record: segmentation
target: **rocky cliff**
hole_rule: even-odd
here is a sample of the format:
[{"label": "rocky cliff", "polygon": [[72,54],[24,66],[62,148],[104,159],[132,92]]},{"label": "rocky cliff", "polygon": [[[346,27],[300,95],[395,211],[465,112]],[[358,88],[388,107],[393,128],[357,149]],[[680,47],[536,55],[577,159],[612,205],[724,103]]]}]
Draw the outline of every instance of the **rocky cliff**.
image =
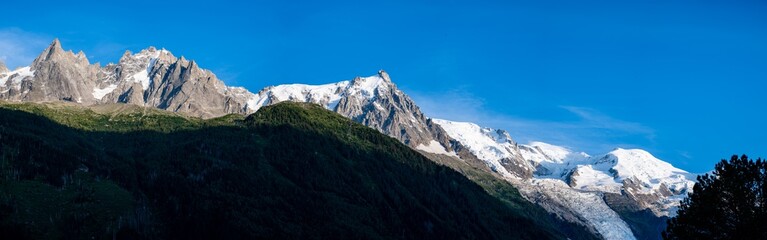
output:
[{"label": "rocky cliff", "polygon": [[186,60],[183,56],[178,58],[166,50],[159,50],[151,47],[134,54],[126,51],[117,64],[109,64],[103,67],[90,63],[84,53],[80,52],[76,54],[71,51],[64,51],[57,38],[28,66],[0,75],[0,99],[8,101],[25,101],[38,102],[65,101],[89,105],[105,103],[127,103],[158,108],[206,118],[232,113],[244,113],[253,112],[247,108],[247,101],[254,95],[241,88],[229,88],[211,72],[200,68],[195,61]]}]

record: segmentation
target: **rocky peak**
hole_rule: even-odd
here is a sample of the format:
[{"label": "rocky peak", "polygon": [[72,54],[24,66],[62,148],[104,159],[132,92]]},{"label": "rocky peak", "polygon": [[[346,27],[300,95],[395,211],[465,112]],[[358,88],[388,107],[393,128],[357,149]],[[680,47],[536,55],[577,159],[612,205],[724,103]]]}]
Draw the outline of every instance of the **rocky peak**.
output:
[{"label": "rocky peak", "polygon": [[381,78],[387,82],[391,83],[391,80],[387,72],[383,70],[379,70],[378,73],[378,74]]},{"label": "rocky peak", "polygon": [[126,60],[132,56],[133,55],[131,51],[130,50],[126,50],[121,57],[119,61],[120,62],[122,62]]},{"label": "rocky peak", "polygon": [[[66,52],[62,49],[60,41],[56,38],[33,62],[32,67],[38,66],[41,62],[48,61],[56,61],[61,59],[67,57]],[[74,57],[74,54],[71,56]]]},{"label": "rocky peak", "polygon": [[90,65],[90,63],[85,54],[81,49],[75,56],[76,59],[79,64],[84,65]]},{"label": "rocky peak", "polygon": [[201,69],[197,62],[188,60],[183,57],[178,59],[166,50],[149,47],[136,53],[125,51],[116,65],[111,63],[103,67],[89,63],[85,53],[81,51],[76,54],[63,49],[60,41],[56,39],[37,57],[30,67],[13,72],[13,76],[0,76],[0,82],[7,83],[0,86],[0,99],[8,101],[28,101],[32,102],[51,101],[67,101],[87,105],[105,103],[129,103],[144,106],[149,106],[206,118],[220,116],[230,113],[246,113],[247,102],[253,94],[244,90],[228,88],[210,72]]},{"label": "rocky peak", "polygon": [[0,88],[4,93],[0,94],[0,98],[10,101],[62,101],[75,102],[85,104],[90,104],[94,102],[91,94],[93,83],[96,81],[99,67],[90,64],[85,54],[80,51],[77,55],[71,51],[64,51],[59,40],[55,39],[32,63],[29,67],[25,67],[21,73],[13,78],[12,86],[8,86],[7,92]]},{"label": "rocky peak", "polygon": [[58,62],[67,65],[71,64],[77,67],[82,68],[86,68],[90,64],[84,52],[80,51],[76,54],[70,50],[66,52],[63,48],[59,40],[55,39],[33,62],[31,66],[32,70],[35,70],[41,67],[44,62]]},{"label": "rocky peak", "polygon": [[120,62],[133,61],[139,60],[144,61],[153,60],[151,59],[160,60],[170,63],[176,62],[178,60],[170,52],[164,49],[159,50],[153,46],[151,46],[138,52],[134,54],[130,51],[126,50],[122,57],[120,58]]},{"label": "rocky peak", "polygon": [[367,77],[357,77],[352,80],[350,85],[345,89],[346,93],[344,94],[353,98],[357,98],[365,102],[375,100],[377,96],[382,97],[392,96],[396,87],[393,83],[387,81],[379,75],[375,75]]},{"label": "rocky peak", "polygon": [[169,51],[163,48],[159,50],[156,51],[159,51],[158,60],[162,62],[173,62],[177,61],[177,58]]},{"label": "rocky peak", "polygon": [[378,74],[367,77],[356,77],[351,80],[321,85],[289,84],[268,87],[258,92],[248,103],[249,111],[254,111],[262,106],[277,103],[283,101],[308,102],[320,104],[331,110],[363,124],[376,129],[397,139],[413,148],[450,155],[451,150],[446,148],[450,146],[450,139],[440,126],[432,123],[420,110],[418,106],[405,94],[397,89],[395,84],[391,83],[388,74],[380,70]]}]

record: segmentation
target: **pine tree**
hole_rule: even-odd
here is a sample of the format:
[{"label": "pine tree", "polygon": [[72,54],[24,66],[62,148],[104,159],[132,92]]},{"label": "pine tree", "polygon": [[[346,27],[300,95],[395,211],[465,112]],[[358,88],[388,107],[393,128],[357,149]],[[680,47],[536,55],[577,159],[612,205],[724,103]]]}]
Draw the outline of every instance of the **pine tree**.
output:
[{"label": "pine tree", "polygon": [[745,154],[739,158],[735,155],[728,161],[723,160],[717,164],[712,174],[706,174],[698,177],[692,193],[682,201],[676,217],[669,220],[667,228],[663,233],[664,239],[767,239],[767,162],[760,159],[752,161]]}]

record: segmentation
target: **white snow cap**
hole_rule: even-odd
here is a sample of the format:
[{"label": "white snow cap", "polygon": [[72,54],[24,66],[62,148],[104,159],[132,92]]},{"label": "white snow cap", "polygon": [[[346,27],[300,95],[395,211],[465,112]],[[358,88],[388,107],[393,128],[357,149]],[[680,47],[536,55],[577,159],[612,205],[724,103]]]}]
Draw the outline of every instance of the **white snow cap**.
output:
[{"label": "white snow cap", "polygon": [[458,141],[493,170],[505,177],[513,177],[511,173],[504,168],[500,161],[506,158],[522,157],[529,166],[522,164],[522,168],[527,167],[533,168],[533,180],[548,180],[561,182],[563,186],[575,190],[589,192],[597,192],[622,193],[625,187],[624,182],[631,181],[631,194],[647,194],[660,197],[659,201],[652,210],[657,214],[669,216],[673,214],[678,203],[692,188],[695,182],[693,175],[653,156],[646,151],[639,149],[616,149],[604,155],[592,156],[586,153],[575,151],[569,148],[541,142],[531,142],[527,144],[515,144],[511,138],[503,131],[487,128],[483,128],[473,123],[434,119],[447,133],[451,137]]},{"label": "white snow cap", "polygon": [[595,160],[593,164],[596,168],[600,168],[609,172],[614,172],[614,176],[617,180],[621,181],[628,178],[634,178],[642,182],[647,190],[658,189],[661,184],[665,184],[670,190],[677,191],[684,189],[691,189],[694,184],[695,176],[670,164],[655,157],[645,150],[639,149],[626,149],[618,148]]},{"label": "white snow cap", "polygon": [[364,100],[369,101],[373,100],[376,96],[377,91],[387,91],[389,86],[382,76],[382,74],[366,77],[358,77],[350,81],[348,80],[335,83],[319,85],[295,84],[287,84],[269,87],[250,98],[247,103],[249,111],[255,111],[264,106],[275,102],[286,101],[309,102],[319,103],[329,110],[334,110],[341,99],[345,97],[360,97]]},{"label": "white snow cap", "polygon": [[503,159],[513,157],[515,150],[515,144],[508,136],[505,131],[501,131],[489,128],[482,128],[474,123],[464,122],[456,122],[439,119],[433,119],[433,121],[442,127],[447,133],[451,137],[455,139],[465,146],[476,156],[483,161],[493,170],[506,177],[514,177],[503,166],[500,161]]}]

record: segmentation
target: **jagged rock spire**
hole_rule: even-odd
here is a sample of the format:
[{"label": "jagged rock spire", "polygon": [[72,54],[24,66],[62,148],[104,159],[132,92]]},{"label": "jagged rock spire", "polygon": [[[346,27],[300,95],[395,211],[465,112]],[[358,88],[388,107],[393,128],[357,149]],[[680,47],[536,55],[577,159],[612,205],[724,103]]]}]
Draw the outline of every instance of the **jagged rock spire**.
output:
[{"label": "jagged rock spire", "polygon": [[122,62],[131,57],[132,53],[130,50],[126,50],[121,57],[119,61],[120,62]]},{"label": "jagged rock spire", "polygon": [[16,101],[63,101],[74,102],[84,104],[91,104],[95,103],[92,94],[96,80],[99,78],[99,67],[95,65],[90,65],[85,53],[81,51],[77,54],[71,51],[65,51],[59,39],[54,39],[48,47],[44,50],[41,53],[23,73],[23,78],[17,78],[15,85],[6,90],[6,95],[2,96],[3,100]]},{"label": "jagged rock spire", "polygon": [[50,61],[59,62],[68,62],[76,63],[80,65],[88,65],[90,64],[84,52],[80,51],[76,54],[70,50],[71,51],[67,51],[63,50],[62,45],[57,37],[33,62],[31,66],[33,70],[38,68],[42,62]]},{"label": "jagged rock spire", "polygon": [[378,75],[383,79],[388,82],[391,82],[391,80],[387,72],[386,72],[382,69],[378,71]]},{"label": "jagged rock spire", "polygon": [[36,66],[41,62],[54,58],[63,53],[64,53],[64,51],[61,46],[61,44],[58,38],[57,38],[53,40],[53,41],[33,62],[32,66]]}]

